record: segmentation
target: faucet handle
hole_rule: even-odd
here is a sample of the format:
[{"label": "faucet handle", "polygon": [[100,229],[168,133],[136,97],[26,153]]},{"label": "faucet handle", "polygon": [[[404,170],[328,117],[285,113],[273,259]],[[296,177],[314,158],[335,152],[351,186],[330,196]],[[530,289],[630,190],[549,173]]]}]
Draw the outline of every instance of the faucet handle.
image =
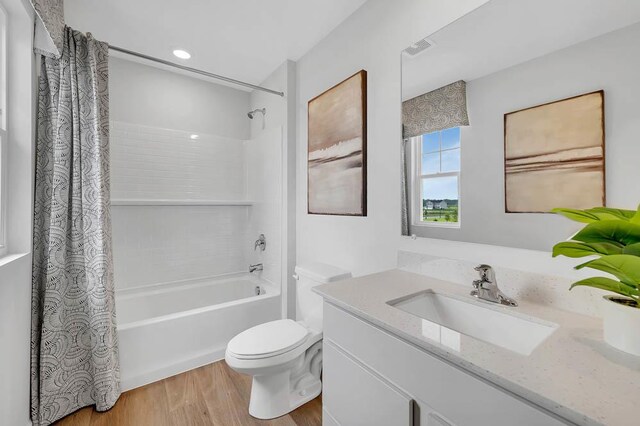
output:
[{"label": "faucet handle", "polygon": [[254,251],[258,249],[256,248],[260,248],[261,251],[265,251],[266,247],[266,239],[264,234],[260,234],[258,238],[255,242],[254,247]]},{"label": "faucet handle", "polygon": [[484,264],[480,264],[473,269],[479,273],[482,281],[489,281],[493,282],[494,280],[494,274],[493,269],[490,265]]},{"label": "faucet handle", "polygon": [[498,287],[493,268],[489,265],[485,264],[480,264],[474,268],[480,275],[480,279],[474,280],[472,283],[474,290],[471,291],[470,295],[486,301],[497,303],[504,305],[513,307],[517,306],[517,302],[503,294]]}]

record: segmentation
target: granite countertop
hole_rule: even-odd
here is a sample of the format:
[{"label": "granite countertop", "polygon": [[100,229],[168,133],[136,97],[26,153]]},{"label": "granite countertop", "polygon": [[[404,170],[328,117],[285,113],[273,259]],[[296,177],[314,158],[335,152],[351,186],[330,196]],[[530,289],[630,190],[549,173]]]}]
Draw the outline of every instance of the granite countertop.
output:
[{"label": "granite countertop", "polygon": [[315,287],[314,291],[330,302],[445,360],[572,422],[582,425],[639,425],[640,369],[640,357],[631,356],[610,347],[602,339],[602,320],[545,306],[519,301],[519,306],[514,308],[491,305],[491,309],[498,309],[554,323],[560,326],[528,356],[461,334],[459,347],[453,349],[423,335],[422,319],[386,304],[391,300],[425,290],[468,298],[475,301],[469,294],[470,289],[460,285],[401,270],[392,270],[384,272]]}]

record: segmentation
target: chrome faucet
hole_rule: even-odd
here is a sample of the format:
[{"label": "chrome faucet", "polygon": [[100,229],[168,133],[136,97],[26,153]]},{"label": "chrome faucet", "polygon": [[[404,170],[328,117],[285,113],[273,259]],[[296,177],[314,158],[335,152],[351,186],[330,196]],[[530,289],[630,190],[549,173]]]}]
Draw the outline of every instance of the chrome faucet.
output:
[{"label": "chrome faucet", "polygon": [[258,238],[259,239],[255,241],[254,247],[254,251],[258,249],[256,248],[260,248],[261,251],[265,251],[266,247],[266,239],[264,234],[260,234]]},{"label": "chrome faucet", "polygon": [[480,279],[473,281],[473,289],[470,294],[479,299],[508,306],[517,306],[517,302],[513,299],[508,297],[502,293],[498,287],[493,268],[490,265],[482,264],[474,268],[480,275]]},{"label": "chrome faucet", "polygon": [[263,271],[263,264],[261,263],[257,263],[259,264],[251,265],[249,267],[249,273],[252,273],[258,271]]}]

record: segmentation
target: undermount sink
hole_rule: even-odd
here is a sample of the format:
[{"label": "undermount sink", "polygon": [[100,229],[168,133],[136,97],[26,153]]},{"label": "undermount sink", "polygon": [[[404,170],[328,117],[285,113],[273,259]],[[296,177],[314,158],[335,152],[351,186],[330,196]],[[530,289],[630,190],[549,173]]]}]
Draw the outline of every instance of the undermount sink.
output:
[{"label": "undermount sink", "polygon": [[387,302],[387,304],[423,319],[423,336],[460,351],[460,333],[501,347],[523,355],[528,355],[557,329],[558,325],[553,323],[522,315],[513,312],[516,308],[506,308],[498,305],[492,306],[485,302],[437,293],[431,290],[427,290]]}]

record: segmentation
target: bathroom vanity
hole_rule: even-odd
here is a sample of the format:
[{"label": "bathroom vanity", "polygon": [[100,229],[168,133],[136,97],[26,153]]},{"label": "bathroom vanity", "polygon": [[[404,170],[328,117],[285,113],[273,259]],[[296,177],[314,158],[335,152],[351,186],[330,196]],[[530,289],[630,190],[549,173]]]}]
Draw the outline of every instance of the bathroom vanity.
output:
[{"label": "bathroom vanity", "polygon": [[316,287],[315,291],[324,297],[323,425],[334,425],[510,426],[517,425],[637,425],[637,397],[640,393],[640,359],[623,354],[606,346],[602,340],[601,320],[523,301],[516,307],[508,307],[477,300],[469,295],[471,288],[400,270],[395,270]]}]

